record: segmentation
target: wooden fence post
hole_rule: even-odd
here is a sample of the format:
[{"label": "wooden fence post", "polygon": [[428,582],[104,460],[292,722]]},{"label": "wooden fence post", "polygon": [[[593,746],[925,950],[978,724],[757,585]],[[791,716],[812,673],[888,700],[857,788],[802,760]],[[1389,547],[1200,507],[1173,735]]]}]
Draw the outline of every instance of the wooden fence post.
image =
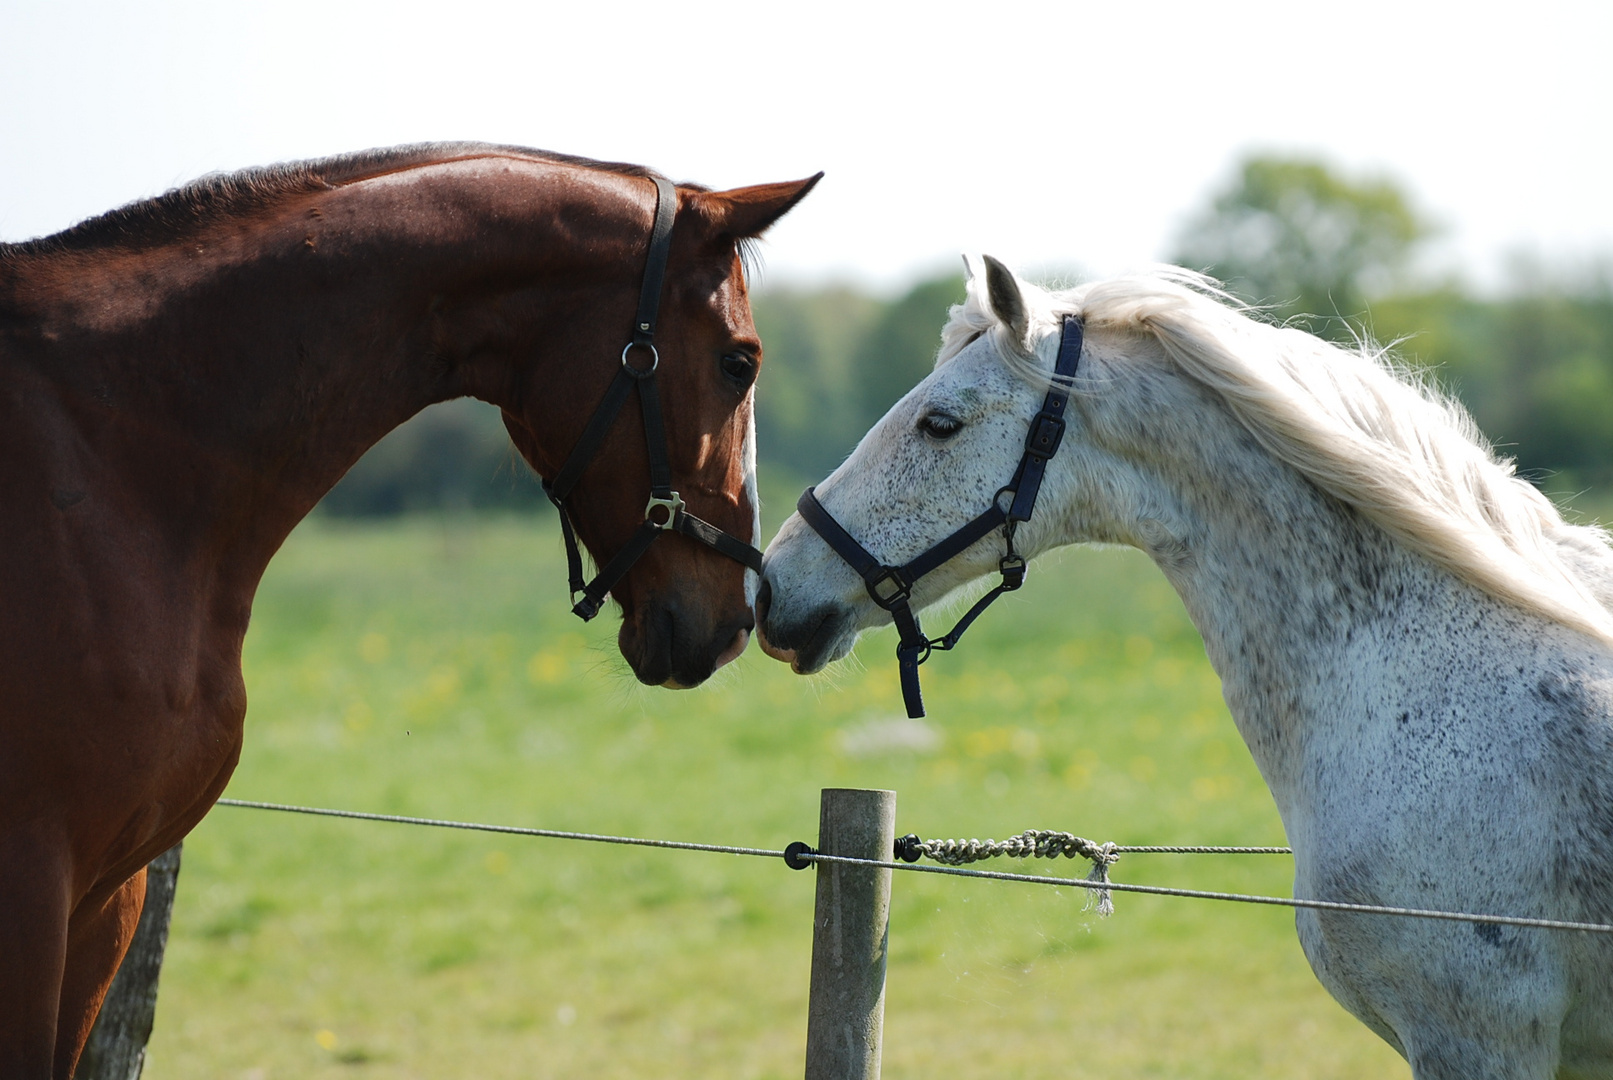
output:
[{"label": "wooden fence post", "polygon": [[143,1068],[146,1046],[153,1027],[159,975],[165,949],[180,862],[182,845],[177,844],[148,864],[145,901],[135,935],[109,990],[74,1073],[74,1080],[139,1080]]},{"label": "wooden fence post", "polygon": [[[880,1070],[891,876],[890,869],[818,862],[806,1056],[806,1080],[878,1080]],[[823,789],[821,799],[818,851],[824,854],[889,861],[893,858],[896,793],[883,790]]]}]

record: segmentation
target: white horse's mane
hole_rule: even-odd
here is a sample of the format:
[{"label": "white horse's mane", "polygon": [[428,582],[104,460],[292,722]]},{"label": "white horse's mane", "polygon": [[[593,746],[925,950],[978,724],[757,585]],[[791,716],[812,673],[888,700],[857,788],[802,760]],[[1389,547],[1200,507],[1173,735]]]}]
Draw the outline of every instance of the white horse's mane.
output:
[{"label": "white horse's mane", "polygon": [[1008,367],[1034,385],[1047,386],[1061,317],[1078,313],[1089,329],[1148,335],[1158,342],[1183,372],[1220,395],[1236,417],[1269,452],[1418,552],[1470,584],[1524,608],[1613,644],[1613,548],[1604,529],[1567,523],[1549,499],[1516,475],[1512,461],[1494,454],[1463,406],[1377,348],[1341,349],[1309,334],[1260,322],[1204,276],[1174,267],[1158,269],[1051,293],[1020,282],[1029,316],[1028,343],[1009,340],[1012,331],[992,314],[982,277],[971,279],[965,302],[952,308],[936,365],[944,364],[979,336],[989,335]]}]

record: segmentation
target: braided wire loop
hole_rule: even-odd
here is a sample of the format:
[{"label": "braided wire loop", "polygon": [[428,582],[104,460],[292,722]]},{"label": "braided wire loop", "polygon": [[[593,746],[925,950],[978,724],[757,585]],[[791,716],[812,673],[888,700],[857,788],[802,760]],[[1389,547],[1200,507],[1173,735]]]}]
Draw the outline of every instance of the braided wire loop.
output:
[{"label": "braided wire loop", "polygon": [[[1119,846],[1113,842],[1097,843],[1071,833],[1051,830],[1026,830],[1020,834],[1002,841],[986,839],[920,841],[919,847],[925,856],[944,864],[958,866],[1000,856],[1015,858],[1084,858],[1093,863],[1086,880],[1097,885],[1108,884],[1108,867],[1120,859]],[[1111,894],[1108,889],[1092,888],[1089,892],[1089,906],[1094,906],[1101,917],[1112,915],[1114,908]]]},{"label": "braided wire loop", "polygon": [[922,842],[923,854],[935,861],[950,865],[962,865],[1000,856],[1015,858],[1085,858],[1094,863],[1106,867],[1119,859],[1118,846],[1112,842],[1100,844],[1067,832],[1048,830],[1026,830],[1020,834],[1002,841],[970,839],[927,840]]}]

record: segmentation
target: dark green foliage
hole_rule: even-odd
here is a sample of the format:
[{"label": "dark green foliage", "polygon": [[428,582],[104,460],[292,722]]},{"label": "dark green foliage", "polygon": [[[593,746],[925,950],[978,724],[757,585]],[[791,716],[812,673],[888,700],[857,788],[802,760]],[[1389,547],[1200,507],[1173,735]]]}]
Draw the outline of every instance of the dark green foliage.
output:
[{"label": "dark green foliage", "polygon": [[1406,288],[1402,276],[1415,247],[1432,232],[1403,192],[1387,179],[1346,179],[1316,160],[1257,156],[1244,160],[1230,184],[1190,223],[1178,240],[1175,261],[1220,277],[1236,295],[1266,308],[1277,321],[1292,320],[1325,337],[1351,345],[1360,337],[1401,344],[1396,351],[1419,365],[1432,367],[1438,380],[1461,397],[1484,432],[1531,478],[1552,494],[1571,494],[1585,485],[1613,485],[1613,289],[1605,273],[1574,280],[1552,279],[1537,271],[1519,273],[1509,297],[1482,300],[1454,286],[1419,291]]},{"label": "dark green foliage", "polygon": [[1348,337],[1348,329],[1341,320],[1359,318],[1369,295],[1380,295],[1394,285],[1415,245],[1431,232],[1396,185],[1380,177],[1356,181],[1339,176],[1320,161],[1255,155],[1242,163],[1233,182],[1214,197],[1212,204],[1191,221],[1180,237],[1172,261],[1213,274],[1248,301],[1265,306],[1280,320],[1303,314],[1322,317],[1310,329],[1330,338]]},{"label": "dark green foliage", "polygon": [[950,307],[964,300],[964,283],[961,274],[923,282],[885,308],[855,352],[853,382],[856,393],[854,404],[862,430],[872,426],[890,407],[931,371],[940,343],[940,333]]},{"label": "dark green foliage", "polygon": [[860,413],[846,407],[854,392],[852,354],[880,314],[880,302],[844,286],[810,291],[786,289],[756,294],[752,299],[754,320],[764,344],[765,358],[757,392],[758,453],[766,460],[783,462],[803,477],[818,477],[833,469],[861,437]]},{"label": "dark green foliage", "polygon": [[1484,301],[1449,290],[1390,298],[1373,304],[1369,331],[1380,340],[1404,339],[1396,351],[1419,364],[1432,367],[1438,380],[1461,397],[1486,435],[1519,463],[1520,470],[1550,494],[1570,495],[1589,485],[1604,498],[1613,484],[1613,288],[1605,281],[1525,290],[1505,299]]},{"label": "dark green foliage", "polygon": [[955,275],[922,282],[894,301],[883,302],[842,286],[812,291],[788,290],[760,294],[753,299],[755,321],[767,352],[758,397],[758,450],[763,460],[810,479],[822,476],[839,464],[878,418],[931,370],[949,307],[964,298],[962,277]]},{"label": "dark green foliage", "polygon": [[535,475],[514,451],[496,408],[467,398],[432,406],[381,440],[353,468],[320,504],[325,512],[339,516],[384,516],[423,510],[537,509],[548,504]]}]

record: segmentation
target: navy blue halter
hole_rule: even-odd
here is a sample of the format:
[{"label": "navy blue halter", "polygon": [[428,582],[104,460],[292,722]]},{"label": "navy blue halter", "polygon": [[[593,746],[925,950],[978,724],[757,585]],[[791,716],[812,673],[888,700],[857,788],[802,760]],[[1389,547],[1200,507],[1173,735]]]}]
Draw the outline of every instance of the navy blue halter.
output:
[{"label": "navy blue halter", "polygon": [[[573,450],[552,481],[545,480],[542,487],[559,512],[567,555],[573,612],[586,622],[596,616],[610,590],[663,532],[679,532],[760,573],[762,552],[688,512],[672,481],[663,420],[655,374],[660,360],[653,339],[677,206],[676,188],[662,177],[653,177],[657,193],[655,218],[631,339],[622,351],[620,368]],[[584,582],[580,550],[565,502],[600,448],[635,386],[639,393],[649,463],[650,493],[643,522],[591,582]],[[628,357],[637,349],[648,354],[648,366],[635,366]]]},{"label": "navy blue halter", "polygon": [[[1065,430],[1064,413],[1069,397],[1069,383],[1077,368],[1083,344],[1083,324],[1078,316],[1064,315],[1054,380],[1039,411],[1031,422],[1022,457],[1011,481],[997,493],[990,508],[899,568],[881,562],[847,532],[819,502],[812,487],[805,490],[796,507],[801,516],[864,581],[867,592],[877,605],[891,613],[899,634],[897,652],[902,690],[909,717],[925,716],[917,668],[935,651],[951,651],[974,620],[1002,594],[1022,587],[1027,565],[1013,545],[1018,524],[1030,521],[1047,464],[1059,447]],[[1003,580],[970,608],[949,633],[937,639],[926,636],[910,606],[911,591],[919,580],[1000,527],[1004,533],[1005,553],[998,565]]]}]

